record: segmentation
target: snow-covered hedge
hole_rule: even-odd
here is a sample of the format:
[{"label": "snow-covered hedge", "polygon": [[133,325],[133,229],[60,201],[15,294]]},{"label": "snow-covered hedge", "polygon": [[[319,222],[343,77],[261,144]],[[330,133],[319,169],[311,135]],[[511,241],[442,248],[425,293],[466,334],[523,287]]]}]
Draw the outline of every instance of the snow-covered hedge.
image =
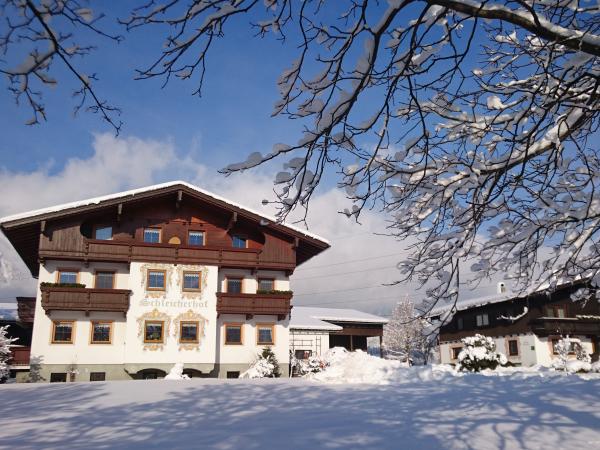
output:
[{"label": "snow-covered hedge", "polygon": [[[570,373],[587,372],[598,371],[600,368],[597,363],[591,364],[591,358],[584,347],[582,345],[580,339],[575,338],[571,338],[567,335],[566,337],[560,339],[556,344],[555,349],[558,354],[558,358],[553,361],[552,368]],[[569,355],[574,353],[576,359],[570,359]]]},{"label": "snow-covered hedge", "polygon": [[260,355],[259,354],[256,360],[248,370],[240,374],[239,378],[246,378],[250,379],[259,378],[277,378],[281,376],[279,365],[276,357],[271,348],[265,347]]},{"label": "snow-covered hedge", "polygon": [[493,339],[479,334],[462,339],[463,347],[458,356],[457,370],[461,371],[476,372],[487,369],[493,370],[500,366],[506,365],[507,359],[505,355],[496,351],[496,346]]}]

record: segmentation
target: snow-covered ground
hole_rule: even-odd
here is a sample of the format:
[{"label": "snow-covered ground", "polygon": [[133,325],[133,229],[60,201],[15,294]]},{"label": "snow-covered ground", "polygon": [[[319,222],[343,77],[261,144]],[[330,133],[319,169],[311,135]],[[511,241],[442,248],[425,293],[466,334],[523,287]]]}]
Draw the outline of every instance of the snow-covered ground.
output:
[{"label": "snow-covered ground", "polygon": [[502,376],[465,375],[457,376],[442,366],[431,368],[406,368],[394,361],[376,361],[360,354],[351,356],[310,380],[300,379],[227,380],[195,379],[184,381],[159,380],[88,383],[0,385],[0,448],[5,449],[232,449],[478,449],[600,449],[600,380],[597,375],[567,375],[550,372],[501,372]]}]

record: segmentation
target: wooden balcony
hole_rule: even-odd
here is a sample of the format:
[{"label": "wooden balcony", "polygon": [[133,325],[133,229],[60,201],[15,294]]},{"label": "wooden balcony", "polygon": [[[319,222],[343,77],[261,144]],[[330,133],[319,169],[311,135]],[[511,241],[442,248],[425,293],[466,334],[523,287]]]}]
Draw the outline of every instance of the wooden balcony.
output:
[{"label": "wooden balcony", "polygon": [[215,265],[220,267],[245,268],[253,269],[259,267],[266,269],[287,270],[293,271],[296,265],[295,256],[286,254],[268,255],[261,249],[251,249],[225,248],[205,246],[201,247],[193,247],[170,244],[154,244],[135,242],[96,240],[86,240],[82,247],[50,248],[40,247],[39,255],[42,261],[47,258],[70,260],[121,262],[141,261],[146,262],[178,264],[198,264]]},{"label": "wooden balcony", "polygon": [[600,336],[600,319],[570,318],[543,318],[537,318],[531,321],[531,330],[535,333],[541,335],[591,335]]},{"label": "wooden balcony", "polygon": [[11,356],[9,362],[9,366],[15,367],[22,366],[29,366],[30,362],[30,356],[31,348],[22,346],[11,346],[10,351],[11,349]]},{"label": "wooden balcony", "polygon": [[292,293],[264,294],[241,294],[217,293],[217,314],[244,314],[249,318],[255,315],[277,315],[279,320],[285,319],[289,314],[292,308],[291,303]]},{"label": "wooden balcony", "polygon": [[129,303],[130,290],[111,289],[99,289],[77,288],[49,286],[41,286],[42,296],[42,306],[47,313],[54,310],[83,311],[87,312],[92,311],[120,312],[125,313],[128,311]]}]

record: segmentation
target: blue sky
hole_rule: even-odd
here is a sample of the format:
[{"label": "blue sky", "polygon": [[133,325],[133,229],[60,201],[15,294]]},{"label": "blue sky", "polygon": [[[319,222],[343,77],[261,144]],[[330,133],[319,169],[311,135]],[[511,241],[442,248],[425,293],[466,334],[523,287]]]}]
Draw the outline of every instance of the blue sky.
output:
[{"label": "blue sky", "polygon": [[[230,163],[242,161],[252,151],[268,152],[276,142],[295,143],[300,136],[302,122],[270,116],[278,96],[276,80],[296,56],[295,38],[292,34],[284,45],[272,37],[254,38],[246,17],[229,25],[225,38],[217,41],[210,54],[202,98],[192,96],[197,80],[183,82],[175,79],[162,90],[162,79],[134,81],[135,69],[147,67],[159,54],[164,34],[153,28],[128,33],[113,20],[127,16],[126,2],[110,3],[111,8],[103,22],[109,32],[125,35],[125,42],[117,45],[111,41],[84,34],[80,44],[92,43],[98,47],[92,54],[76,62],[83,72],[97,73],[100,80],[94,84],[99,95],[122,109],[123,126],[120,137],[116,139],[112,128],[102,122],[98,116],[82,111],[73,119],[71,93],[76,86],[69,74],[55,63],[54,76],[60,81],[57,88],[43,92],[49,121],[33,126],[24,125],[31,115],[27,106],[16,107],[11,93],[0,88],[1,119],[0,124],[0,179],[6,195],[0,201],[0,216],[11,213],[175,179],[184,179],[224,195],[251,207],[260,208],[260,201],[271,194],[273,177],[283,161],[251,173],[224,179],[216,171]],[[347,204],[342,193],[335,190],[336,177],[329,173],[322,186],[311,215],[313,230],[332,240],[333,248],[298,270],[294,287],[297,304],[360,308],[370,312],[387,313],[398,299],[405,295],[419,298],[412,284],[383,288],[382,283],[394,281],[398,274],[394,264],[404,257],[404,244],[371,233],[385,231],[386,219],[375,212],[366,213],[361,227],[336,214]],[[16,294],[30,295],[35,284],[28,280],[0,289],[0,300]],[[14,259],[5,243],[0,242],[0,251]],[[468,296],[485,295],[491,290],[487,288]],[[312,295],[320,290],[329,292],[325,295]]]}]

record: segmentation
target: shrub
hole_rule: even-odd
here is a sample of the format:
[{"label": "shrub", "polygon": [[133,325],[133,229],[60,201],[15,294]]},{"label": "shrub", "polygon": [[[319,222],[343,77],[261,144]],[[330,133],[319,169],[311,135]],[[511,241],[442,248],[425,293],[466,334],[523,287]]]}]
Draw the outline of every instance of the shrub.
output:
[{"label": "shrub", "polygon": [[277,378],[281,376],[280,368],[277,359],[275,355],[270,347],[265,347],[258,356],[257,360],[253,363],[251,367],[240,375],[239,378]]},{"label": "shrub", "polygon": [[41,288],[48,287],[53,287],[74,288],[85,288],[86,286],[85,284],[79,283],[57,283],[47,282],[43,282],[39,284]]},{"label": "shrub", "polygon": [[507,360],[504,354],[496,352],[496,347],[493,339],[479,334],[462,339],[464,346],[458,356],[458,360],[457,369],[461,371],[476,372],[486,369],[494,370],[499,366],[503,366],[507,364]]}]

